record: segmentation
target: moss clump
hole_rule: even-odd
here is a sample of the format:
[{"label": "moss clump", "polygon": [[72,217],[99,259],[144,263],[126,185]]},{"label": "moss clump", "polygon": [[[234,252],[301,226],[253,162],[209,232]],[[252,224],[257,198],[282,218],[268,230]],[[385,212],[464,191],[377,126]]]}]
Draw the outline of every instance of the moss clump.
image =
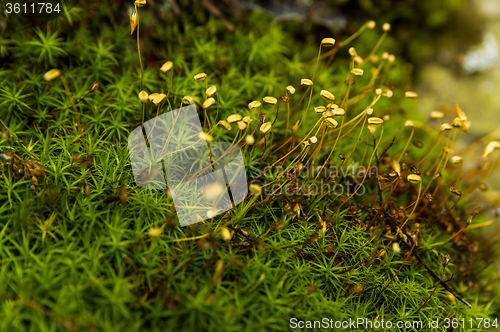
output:
[{"label": "moss clump", "polygon": [[[496,152],[484,159],[491,164],[467,177],[448,160],[456,137],[468,126],[459,112],[451,130],[439,130],[440,122],[419,121],[414,97],[399,87],[407,83],[407,72],[394,56],[383,54],[382,31],[362,28],[361,36],[374,36],[369,40],[346,36],[332,45],[323,45],[318,58],[318,47],[294,42],[290,32],[258,12],[241,21],[234,33],[228,33],[222,21],[195,7],[196,25],[185,12],[175,20],[158,20],[159,11],[149,5],[139,9],[139,42],[144,70],[142,83],[135,36],[130,37],[127,12],[107,26],[102,17],[113,17],[116,8],[90,5],[49,23],[45,28],[2,35],[3,54],[0,103],[2,164],[0,202],[2,330],[180,330],[289,330],[291,317],[304,320],[364,318],[389,321],[458,318],[494,317],[499,311],[489,292],[495,292],[489,246],[474,246],[481,233],[461,229],[471,213],[476,224],[481,226],[483,214],[472,212],[477,203],[468,192],[490,171]],[[202,223],[183,228],[177,226],[172,199],[164,192],[137,188],[132,176],[127,147],[127,135],[143,121],[192,101],[197,105],[206,130],[218,141],[233,141],[243,148],[249,178],[261,193],[250,196],[234,210]],[[229,131],[215,124],[233,114],[250,117],[253,121],[241,130],[233,123]],[[140,87],[147,92],[167,95],[158,105],[139,101]],[[469,309],[441,286],[436,279],[448,280],[446,284],[474,306]],[[203,111],[207,87],[216,85],[215,104]],[[43,79],[44,73],[57,67],[62,75],[49,82]],[[420,172],[421,182],[409,183],[407,175]],[[345,192],[320,191],[328,183]],[[172,68],[164,73],[159,70],[164,62],[172,60]],[[201,71],[207,73],[207,79],[198,82],[192,78]],[[462,191],[462,199],[447,190],[452,185]],[[452,255],[449,264],[439,260],[439,253]],[[276,105],[264,103],[266,95],[276,97]],[[248,108],[249,102],[261,100],[261,107]],[[261,130],[261,123],[270,123],[270,130]],[[94,81],[101,85],[89,94]],[[336,177],[324,170],[339,170]]]}]

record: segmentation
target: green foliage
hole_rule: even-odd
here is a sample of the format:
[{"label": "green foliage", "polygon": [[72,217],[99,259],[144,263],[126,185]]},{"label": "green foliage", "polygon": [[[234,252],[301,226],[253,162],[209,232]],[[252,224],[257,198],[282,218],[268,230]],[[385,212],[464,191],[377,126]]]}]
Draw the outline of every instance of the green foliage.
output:
[{"label": "green foliage", "polygon": [[[66,330],[78,331],[289,330],[290,317],[306,320],[359,318],[397,320],[491,317],[499,314],[498,305],[480,288],[492,279],[493,267],[481,256],[473,262],[470,289],[465,277],[455,276],[451,284],[475,306],[470,310],[439,287],[422,310],[416,311],[431,295],[436,282],[412,256],[406,260],[408,249],[397,253],[384,237],[386,225],[378,218],[376,229],[365,229],[377,212],[377,205],[361,205],[377,192],[377,179],[370,181],[366,194],[355,197],[341,210],[334,194],[301,198],[294,195],[288,202],[299,203],[299,213],[285,209],[288,201],[249,197],[232,211],[202,223],[182,228],[175,224],[173,201],[165,192],[135,188],[127,148],[127,137],[143,120],[142,105],[137,95],[140,90],[140,72],[135,35],[130,37],[127,12],[113,13],[114,7],[88,5],[83,11],[76,8],[43,28],[3,34],[0,43],[3,67],[0,76],[0,122],[5,134],[0,140],[3,161],[0,180],[0,331]],[[293,84],[298,92],[291,96],[290,111],[283,102],[266,147],[243,146],[246,165],[269,166],[288,152],[271,153],[291,136],[291,127],[299,120],[303,120],[295,137],[298,144],[321,118],[310,109],[325,102],[316,92],[309,100],[308,88],[298,85],[301,78],[312,78],[318,46],[294,41],[292,33],[257,11],[241,20],[235,33],[228,33],[220,20],[209,15],[195,3],[190,13],[162,20],[149,5],[140,10],[140,31],[144,68],[144,91],[168,94],[168,102],[161,106],[145,103],[145,120],[180,106],[185,95],[193,97],[200,110],[207,86],[217,84],[217,105],[199,114],[217,141],[244,140],[243,134],[207,125],[234,113],[253,118],[253,127],[261,113],[273,122],[276,112],[273,106],[249,109],[246,104],[268,95],[286,95],[286,85]],[[395,88],[393,97],[378,100],[376,116],[391,115],[382,135],[357,137],[358,127],[338,143],[331,164],[342,165],[337,154],[353,152],[353,164],[366,164],[373,150],[372,138],[380,139],[379,155],[397,132],[410,133],[403,124],[415,103],[403,99],[404,92]],[[375,88],[386,88],[378,79],[365,95],[362,88],[370,84],[369,67],[361,78],[350,75],[351,60],[345,48],[340,50],[331,66],[321,60],[313,84],[343,97],[351,79],[355,80],[345,107],[351,119],[369,105]],[[419,250],[430,268],[440,274],[442,269],[436,249],[451,236],[438,222],[421,228]],[[408,74],[399,62],[384,67],[383,78],[395,85],[408,84]],[[380,31],[365,31],[355,46],[359,54],[368,55],[380,37]],[[416,190],[407,188],[392,196],[391,204],[399,209],[415,201]],[[390,153],[392,158],[402,153],[408,136],[399,136]],[[62,78],[44,82],[43,75],[53,67],[61,69]],[[442,251],[461,258],[459,246],[450,241]],[[166,59],[174,62],[173,70],[163,74],[158,69]],[[227,242],[220,231],[226,225],[237,230]],[[444,280],[464,265],[453,259]],[[433,138],[422,130],[415,134],[430,147]],[[43,165],[43,175],[23,176],[37,165]],[[408,158],[421,159],[424,153],[412,146]],[[319,150],[317,160],[326,160],[331,148]],[[193,75],[206,71],[207,81],[195,82]],[[5,152],[15,153],[22,161],[9,162]],[[89,88],[96,79],[101,84],[98,90],[89,94]],[[438,196],[444,204],[449,202],[447,196]],[[382,289],[397,272],[395,280]],[[257,125],[256,138],[262,138]]]}]

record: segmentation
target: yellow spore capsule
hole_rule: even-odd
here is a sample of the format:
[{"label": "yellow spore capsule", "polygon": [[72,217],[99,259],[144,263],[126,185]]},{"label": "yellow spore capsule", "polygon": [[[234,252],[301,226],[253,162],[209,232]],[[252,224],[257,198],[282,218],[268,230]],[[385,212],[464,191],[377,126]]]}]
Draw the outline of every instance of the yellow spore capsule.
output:
[{"label": "yellow spore capsule", "polygon": [[161,66],[160,71],[163,71],[161,72],[165,73],[172,69],[173,66],[173,62],[172,61],[168,61],[166,62]]}]

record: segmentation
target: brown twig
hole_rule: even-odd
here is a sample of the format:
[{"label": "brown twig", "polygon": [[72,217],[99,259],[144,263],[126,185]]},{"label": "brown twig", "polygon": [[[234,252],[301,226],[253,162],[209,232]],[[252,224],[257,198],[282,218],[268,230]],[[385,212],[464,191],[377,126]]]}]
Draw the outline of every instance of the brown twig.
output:
[{"label": "brown twig", "polygon": [[432,297],[441,281],[444,275],[446,267],[444,265],[442,274],[438,282],[434,288],[432,293],[431,294],[426,300],[415,313],[416,314],[421,310],[430,299]]},{"label": "brown twig", "polygon": [[[417,259],[425,268],[434,279],[438,281],[438,285],[440,284],[448,291],[452,294],[461,302],[470,308],[473,306],[464,299],[444,281],[442,281],[442,277],[439,277],[425,262],[415,249],[411,252]],[[390,227],[395,234],[398,234],[398,229],[395,222],[392,218],[392,216],[388,214],[384,207],[382,210],[384,219]],[[411,248],[415,246],[412,238],[403,228],[401,230],[408,242],[402,241],[406,246]],[[383,199],[381,189],[381,185],[379,179],[377,179],[378,193],[379,195],[380,205],[382,205]],[[377,168],[379,167],[380,161],[376,150],[375,153]],[[397,236],[402,240],[403,236],[400,234]]]}]

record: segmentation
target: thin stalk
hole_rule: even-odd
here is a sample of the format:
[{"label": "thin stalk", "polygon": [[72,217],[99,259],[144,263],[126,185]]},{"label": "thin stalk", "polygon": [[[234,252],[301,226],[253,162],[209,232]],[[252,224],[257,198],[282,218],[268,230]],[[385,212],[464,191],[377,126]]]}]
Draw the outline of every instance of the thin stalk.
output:
[{"label": "thin stalk", "polygon": [[137,42],[138,54],[140,63],[141,71],[141,92],[143,89],[143,65],[141,56],[140,45],[139,31],[140,25],[139,14],[137,8],[137,6],[135,6],[136,13],[137,17]]},{"label": "thin stalk", "polygon": [[409,214],[407,218],[400,228],[403,229],[406,224],[410,218],[411,216],[414,212],[417,206],[420,199],[422,186],[422,181],[420,181],[419,184],[419,188],[418,195],[412,210],[410,214]]},{"label": "thin stalk", "polygon": [[436,290],[439,285],[440,284],[445,272],[445,268],[447,267],[443,267],[443,271],[441,276],[438,281],[431,294],[427,299],[420,307],[415,313],[416,314],[424,307],[433,295],[434,294]]},{"label": "thin stalk", "polygon": [[408,140],[407,141],[407,142],[402,151],[401,154],[397,160],[397,163],[399,163],[399,162],[403,156],[413,136],[414,132],[414,129],[416,128],[413,127],[410,135]]}]

